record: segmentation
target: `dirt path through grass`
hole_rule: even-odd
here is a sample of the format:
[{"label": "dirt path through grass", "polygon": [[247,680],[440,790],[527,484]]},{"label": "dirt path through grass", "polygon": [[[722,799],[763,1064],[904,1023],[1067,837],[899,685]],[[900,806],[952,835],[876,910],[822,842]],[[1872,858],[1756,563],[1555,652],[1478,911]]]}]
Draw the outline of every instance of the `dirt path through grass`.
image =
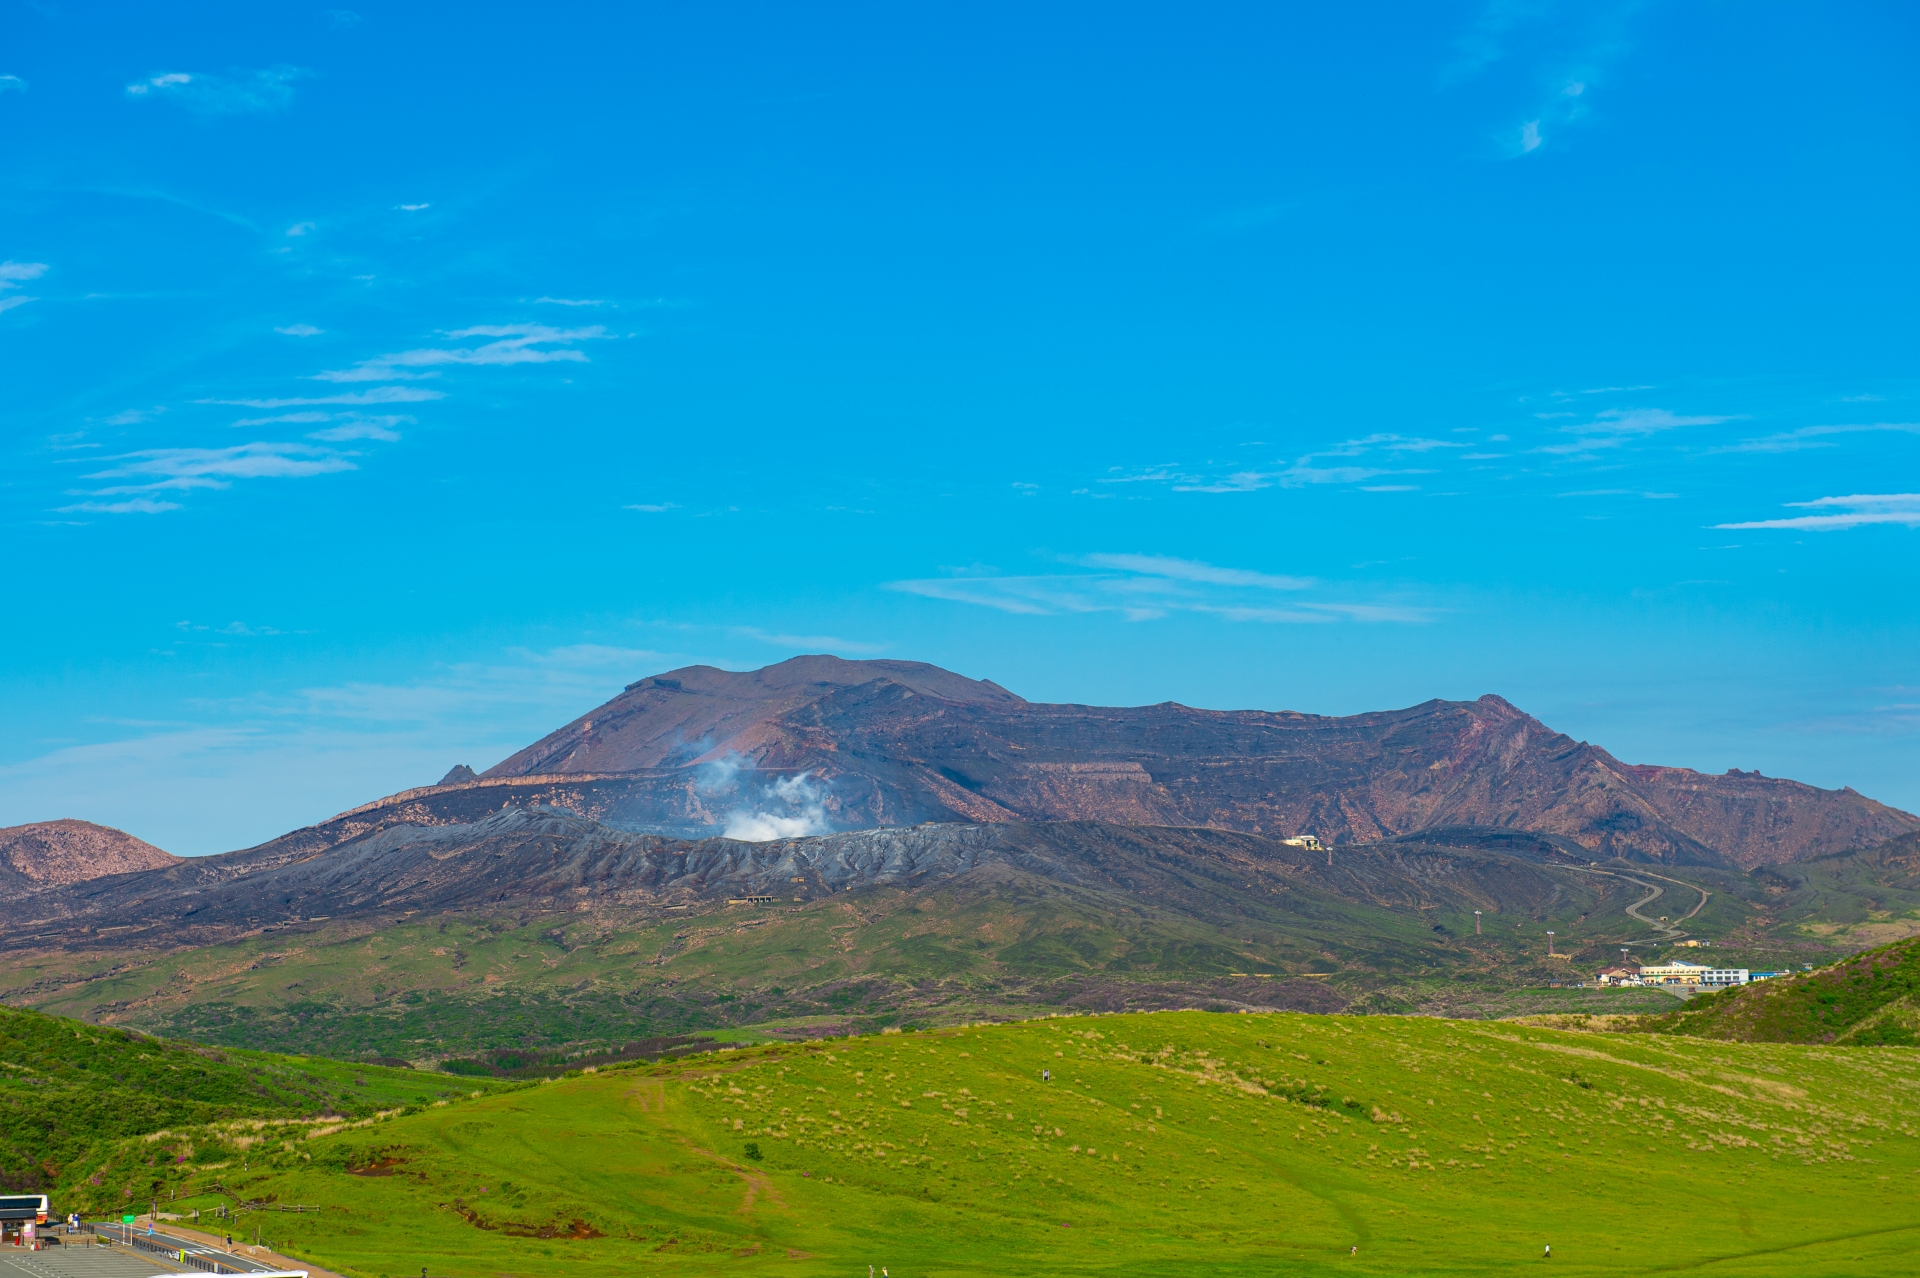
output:
[{"label": "dirt path through grass", "polygon": [[[662,1132],[691,1154],[720,1166],[743,1179],[747,1183],[738,1212],[744,1215],[751,1215],[757,1200],[764,1195],[773,1206],[784,1212],[787,1206],[765,1174],[744,1168],[713,1150],[702,1147],[674,1131],[670,1125],[659,1122]],[[635,1084],[625,1092],[625,1099],[657,1123],[665,1115],[667,1108],[665,1085],[661,1080],[647,1080]]]}]

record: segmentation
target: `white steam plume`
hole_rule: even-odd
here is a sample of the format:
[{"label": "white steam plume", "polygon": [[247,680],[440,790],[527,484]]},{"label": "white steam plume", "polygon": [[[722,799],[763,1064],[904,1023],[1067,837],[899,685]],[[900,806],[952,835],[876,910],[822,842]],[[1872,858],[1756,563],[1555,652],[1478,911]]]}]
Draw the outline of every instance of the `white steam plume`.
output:
[{"label": "white steam plume", "polygon": [[824,808],[825,789],[811,780],[807,771],[793,777],[776,780],[762,795],[772,801],[753,811],[739,808],[728,815],[723,837],[745,841],[765,841],[823,834],[830,831]]}]

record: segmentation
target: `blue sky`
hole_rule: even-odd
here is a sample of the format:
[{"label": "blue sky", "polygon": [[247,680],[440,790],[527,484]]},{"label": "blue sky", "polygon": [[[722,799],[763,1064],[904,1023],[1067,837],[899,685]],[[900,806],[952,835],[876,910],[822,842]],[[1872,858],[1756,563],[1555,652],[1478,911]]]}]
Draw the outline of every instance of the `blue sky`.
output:
[{"label": "blue sky", "polygon": [[1045,700],[1354,712],[1493,692],[1629,761],[1762,769],[1920,809],[1920,378],[1916,378],[1916,12],[1903,4],[1080,5],[384,6],[0,6],[0,352],[4,352],[6,622],[0,637],[0,825],[72,815],[120,826],[182,854],[243,846],[466,763],[482,768],[649,672],[698,661],[745,669],[809,650],[929,660]]}]

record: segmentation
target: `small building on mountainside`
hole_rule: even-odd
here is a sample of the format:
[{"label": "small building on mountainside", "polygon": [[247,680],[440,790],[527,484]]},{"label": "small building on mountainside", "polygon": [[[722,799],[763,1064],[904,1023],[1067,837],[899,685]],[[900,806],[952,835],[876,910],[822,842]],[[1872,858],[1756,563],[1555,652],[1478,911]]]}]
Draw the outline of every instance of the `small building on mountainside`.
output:
[{"label": "small building on mountainside", "polygon": [[1282,845],[1291,846],[1313,851],[1325,851],[1324,847],[1314,834],[1306,834],[1283,838],[1280,841]]},{"label": "small building on mountainside", "polygon": [[1693,948],[1710,947],[1712,943],[1710,940],[1698,939],[1685,939],[1676,943],[1681,947]]},{"label": "small building on mountainside", "polygon": [[1713,970],[1709,965],[1691,963],[1679,960],[1674,960],[1664,964],[1643,965],[1640,970],[1641,983],[1649,985],[1701,985],[1703,973]]},{"label": "small building on mountainside", "polygon": [[1748,969],[1710,968],[1701,974],[1700,983],[1703,987],[1720,988],[1747,984],[1750,980],[1750,974]]},{"label": "small building on mountainside", "polygon": [[1603,987],[1626,986],[1636,986],[1643,983],[1640,978],[1640,968],[1636,966],[1622,966],[1604,969],[1596,977],[1596,985]]}]

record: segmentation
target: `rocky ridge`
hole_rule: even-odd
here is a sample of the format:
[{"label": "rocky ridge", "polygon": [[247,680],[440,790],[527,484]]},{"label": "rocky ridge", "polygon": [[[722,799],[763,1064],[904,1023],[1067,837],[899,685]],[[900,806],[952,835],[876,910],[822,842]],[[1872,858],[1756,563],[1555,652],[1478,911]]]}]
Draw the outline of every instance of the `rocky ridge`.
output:
[{"label": "rocky ridge", "polygon": [[[1869,846],[1920,828],[1920,819],[1857,794],[1741,772],[1713,776],[1680,768],[1622,764],[1600,747],[1559,734],[1496,695],[1338,718],[1289,712],[1200,710],[1174,703],[1124,708],[1030,703],[1000,687],[915,662],[855,662],[815,655],[742,674],[696,666],[637,681],[611,701],[489,769],[468,787],[492,788],[502,804],[553,801],[614,824],[688,837],[720,832],[731,813],[778,807],[772,783],[805,775],[817,784],[821,828],[972,822],[1084,820],[1175,826],[1211,826],[1269,835],[1313,833],[1327,843],[1364,843],[1447,825],[1502,826],[1568,837],[1596,856],[1743,868]],[[468,803],[429,789],[407,793],[417,809]]]}]

